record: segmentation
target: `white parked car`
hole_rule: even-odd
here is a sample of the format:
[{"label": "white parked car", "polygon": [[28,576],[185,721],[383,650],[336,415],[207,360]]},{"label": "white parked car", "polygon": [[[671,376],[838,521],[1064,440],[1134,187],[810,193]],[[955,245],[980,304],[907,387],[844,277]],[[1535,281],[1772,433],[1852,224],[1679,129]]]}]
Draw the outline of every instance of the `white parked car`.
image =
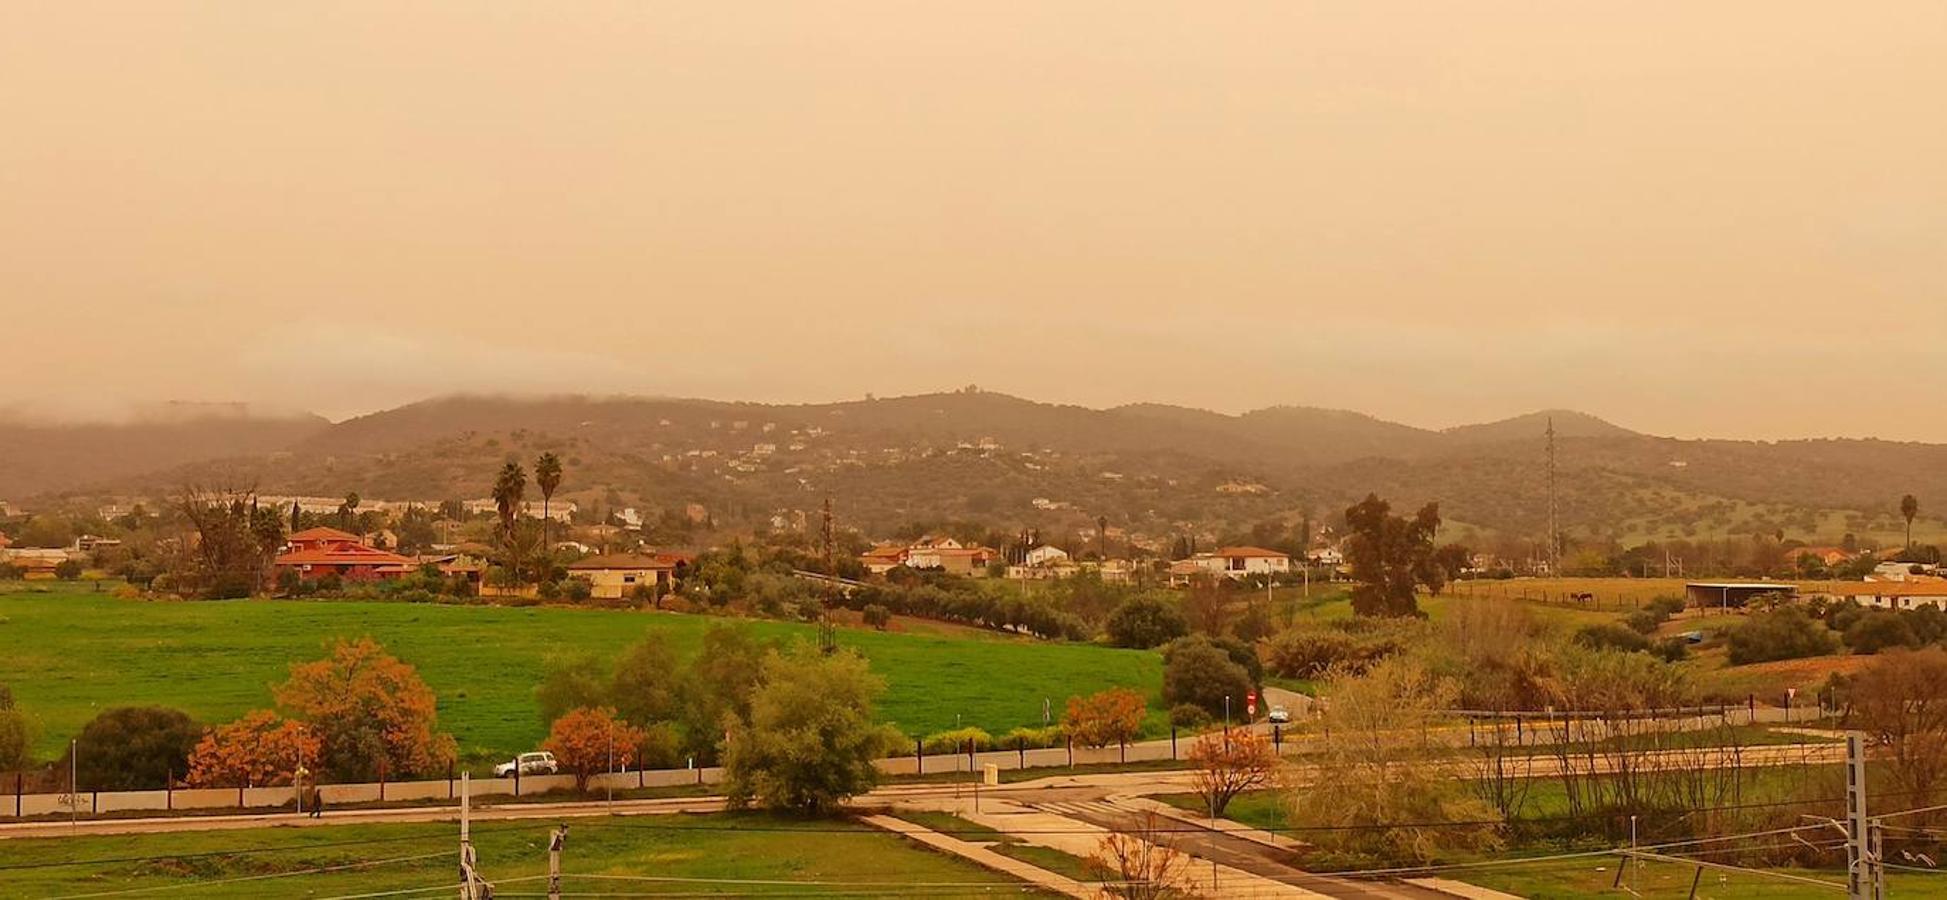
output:
[{"label": "white parked car", "polygon": [[517,769],[520,775],[554,774],[558,772],[558,764],[551,752],[542,751],[521,754],[514,760],[494,766],[493,772],[496,777],[508,777],[514,775]]},{"label": "white parked car", "polygon": [[1268,711],[1267,718],[1268,722],[1276,724],[1286,724],[1290,722],[1290,716],[1288,710],[1282,706],[1272,706]]}]

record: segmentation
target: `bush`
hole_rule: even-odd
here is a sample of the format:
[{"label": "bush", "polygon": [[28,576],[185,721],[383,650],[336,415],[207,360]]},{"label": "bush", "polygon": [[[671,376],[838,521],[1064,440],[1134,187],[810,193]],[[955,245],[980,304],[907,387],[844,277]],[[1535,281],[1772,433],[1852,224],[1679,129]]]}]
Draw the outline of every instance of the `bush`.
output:
[{"label": "bush", "polygon": [[1165,661],[1163,684],[1163,699],[1170,704],[1191,704],[1201,707],[1214,717],[1226,714],[1227,698],[1230,717],[1235,718],[1243,716],[1246,695],[1255,688],[1246,669],[1233,660],[1225,650],[1200,637],[1192,637],[1173,643]]},{"label": "bush", "polygon": [[1038,749],[1058,747],[1064,744],[1066,733],[1059,725],[1040,728],[1014,728],[997,740],[996,745],[999,749]]},{"label": "bush", "polygon": [[558,600],[561,595],[561,589],[559,583],[552,581],[543,581],[537,587],[536,597],[544,601]]},{"label": "bush", "polygon": [[1605,649],[1626,652],[1646,652],[1650,646],[1648,638],[1631,627],[1609,623],[1585,625],[1575,633],[1573,639],[1576,644],[1593,649]]},{"label": "bush", "polygon": [[1153,596],[1138,596],[1124,602],[1111,613],[1105,625],[1105,629],[1112,644],[1119,647],[1148,650],[1188,634],[1188,628],[1184,617],[1174,604]]},{"label": "bush", "polygon": [[80,787],[91,790],[142,790],[162,788],[170,777],[182,778],[187,774],[189,757],[202,736],[202,727],[182,711],[160,707],[119,707],[104,711],[84,725],[76,740],[81,751],[75,762]]},{"label": "bush", "polygon": [[1683,598],[1671,596],[1659,596],[1650,601],[1644,610],[1657,614],[1666,619],[1683,611],[1686,607],[1686,602]]},{"label": "bush", "polygon": [[970,741],[976,752],[994,749],[993,740],[987,732],[977,727],[963,727],[930,735],[922,741],[922,752],[929,755],[940,755],[966,752]]},{"label": "bush", "polygon": [[1818,656],[1833,652],[1838,642],[1832,633],[1797,607],[1787,606],[1770,611],[1751,614],[1745,623],[1730,632],[1727,641],[1730,662],[1735,665]]},{"label": "bush", "polygon": [[1652,611],[1645,609],[1630,613],[1623,621],[1624,625],[1636,632],[1643,635],[1653,634],[1665,619]]},{"label": "bush", "polygon": [[54,567],[55,576],[62,580],[75,580],[81,576],[83,569],[82,565],[79,561],[72,559],[64,559]]},{"label": "bush", "polygon": [[568,579],[562,583],[562,593],[568,599],[575,602],[587,601],[592,595],[592,585],[588,579],[576,577]]},{"label": "bush", "polygon": [[1650,652],[1658,658],[1666,662],[1673,663],[1682,661],[1688,658],[1690,652],[1689,643],[1682,637],[1670,637],[1656,642],[1651,648]]},{"label": "bush", "polygon": [[864,623],[878,630],[883,631],[889,626],[891,619],[891,613],[885,606],[878,604],[868,604],[863,608],[862,615]]},{"label": "bush", "polygon": [[1923,643],[1917,637],[1905,616],[1895,612],[1883,610],[1873,610],[1856,619],[1845,631],[1843,637],[1844,644],[1855,654],[1870,655],[1895,647],[1918,647]]},{"label": "bush", "polygon": [[1186,730],[1197,730],[1209,726],[1212,720],[1210,715],[1200,706],[1185,703],[1173,706],[1169,712],[1169,721],[1172,726]]}]

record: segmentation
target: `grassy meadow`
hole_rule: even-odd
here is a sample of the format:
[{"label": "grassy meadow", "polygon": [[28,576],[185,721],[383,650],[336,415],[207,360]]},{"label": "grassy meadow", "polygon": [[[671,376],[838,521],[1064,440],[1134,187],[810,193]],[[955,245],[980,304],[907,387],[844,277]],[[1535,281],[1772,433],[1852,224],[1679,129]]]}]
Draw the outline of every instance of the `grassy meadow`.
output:
[{"label": "grassy meadow", "polygon": [[[54,757],[87,719],[111,706],[156,704],[180,708],[204,722],[222,722],[271,703],[271,686],[285,678],[292,663],[320,658],[332,639],[370,636],[417,669],[438,696],[441,727],[454,733],[466,760],[500,759],[533,747],[546,735],[532,694],[551,655],[591,652],[611,657],[650,630],[666,634],[681,654],[695,651],[705,630],[725,619],[698,615],[550,607],[457,606],[345,601],[151,601],[113,598],[79,588],[0,592],[0,678],[40,727],[36,750],[40,758]],[[1118,686],[1140,689],[1160,705],[1160,658],[1156,653],[1030,640],[959,630],[936,633],[840,629],[839,644],[860,650],[889,685],[879,715],[914,735],[949,729],[962,722],[998,733],[1017,726],[1040,725],[1044,697],[1058,717],[1066,697]],[[814,626],[773,621],[737,620],[763,638],[815,641]]]},{"label": "grassy meadow", "polygon": [[[311,897],[369,894],[454,884],[457,826],[447,823],[338,826],[8,840],[0,841],[0,899],[107,893],[169,891],[175,896],[224,898]],[[903,838],[840,820],[814,820],[753,814],[569,819],[562,869],[569,875],[653,876],[669,880],[636,882],[564,878],[564,889],[573,893],[678,894],[905,896],[915,883],[954,885],[953,897],[1020,893],[1020,886],[979,866],[928,850]],[[506,894],[540,896],[545,886],[548,835],[555,822],[540,821],[476,823],[473,836],[482,872]],[[389,863],[314,874],[307,870],[377,862]],[[792,881],[822,884],[752,884],[731,882]]]}]

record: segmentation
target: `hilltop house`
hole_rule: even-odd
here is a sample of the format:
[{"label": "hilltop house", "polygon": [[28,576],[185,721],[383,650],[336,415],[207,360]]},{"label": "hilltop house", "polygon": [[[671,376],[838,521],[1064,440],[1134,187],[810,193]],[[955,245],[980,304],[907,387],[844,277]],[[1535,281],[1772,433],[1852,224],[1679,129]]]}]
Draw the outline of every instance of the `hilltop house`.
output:
[{"label": "hilltop house", "polygon": [[987,566],[999,558],[998,551],[978,546],[963,547],[948,539],[953,546],[936,545],[925,547],[916,546],[908,549],[905,565],[917,569],[939,569],[951,574],[976,577],[985,575]]},{"label": "hilltop house", "polygon": [[1029,549],[1023,556],[1023,565],[1030,566],[1050,566],[1069,561],[1070,555],[1061,549],[1052,545],[1043,544]]},{"label": "hilltop house", "polygon": [[877,545],[859,556],[860,562],[870,574],[882,575],[894,568],[906,563],[908,547],[893,543]]},{"label": "hilltop house", "polygon": [[416,570],[415,560],[367,545],[359,536],[328,527],[316,527],[291,534],[283,551],[273,562],[273,572],[294,571],[302,578],[313,580],[329,573],[348,580],[372,580],[398,577]]}]

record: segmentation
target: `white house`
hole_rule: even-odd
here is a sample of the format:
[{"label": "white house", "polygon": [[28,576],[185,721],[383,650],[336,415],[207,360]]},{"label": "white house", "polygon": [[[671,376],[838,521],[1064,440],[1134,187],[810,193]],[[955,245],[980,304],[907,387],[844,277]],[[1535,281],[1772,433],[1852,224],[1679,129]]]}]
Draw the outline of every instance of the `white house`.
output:
[{"label": "white house", "polygon": [[1316,566],[1337,567],[1344,564],[1345,560],[1343,553],[1336,548],[1328,547],[1312,549],[1305,555],[1309,563]]},{"label": "white house", "polygon": [[1052,545],[1041,545],[1028,550],[1024,555],[1023,564],[1029,566],[1045,566],[1068,561],[1071,557],[1068,553]]}]

